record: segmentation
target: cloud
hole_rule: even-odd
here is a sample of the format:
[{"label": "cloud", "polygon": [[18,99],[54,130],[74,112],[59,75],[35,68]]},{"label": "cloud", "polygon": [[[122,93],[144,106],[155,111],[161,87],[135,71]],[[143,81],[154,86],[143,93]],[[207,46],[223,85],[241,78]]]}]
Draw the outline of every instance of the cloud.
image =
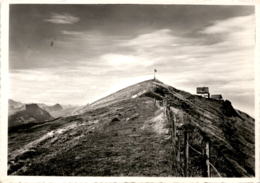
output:
[{"label": "cloud", "polygon": [[61,33],[65,35],[69,35],[76,36],[82,35],[85,33],[77,31],[72,31],[62,30]]},{"label": "cloud", "polygon": [[130,40],[122,44],[124,46],[140,46],[144,48],[152,48],[157,47],[164,46],[168,44],[171,45],[175,40],[175,38],[171,35],[172,31],[173,30],[167,29],[159,29],[161,30],[156,30],[152,32],[144,34],[142,34],[133,39]]},{"label": "cloud", "polygon": [[[215,36],[217,36],[221,38],[222,42],[219,43],[219,46],[222,46],[223,48],[227,48],[231,46],[234,48],[240,49],[243,47],[250,47],[254,46],[255,32],[255,17],[252,13],[252,15],[236,17],[230,18],[226,20],[212,22],[214,23],[201,31],[199,32],[206,35]],[[238,44],[234,44],[235,41]]]},{"label": "cloud", "polygon": [[123,69],[127,68],[127,69],[140,66],[143,67],[153,65],[154,62],[145,58],[143,58],[139,56],[128,55],[116,54],[105,54],[101,56],[101,57],[103,64],[107,64],[118,69]]},{"label": "cloud", "polygon": [[44,21],[49,22],[56,24],[74,24],[80,21],[80,18],[67,13],[62,14],[54,13],[53,13],[50,18],[46,19],[44,19]]},{"label": "cloud", "polygon": [[249,15],[247,16],[234,17],[224,20],[219,21],[221,20],[214,21],[212,25],[205,28],[204,30],[200,31],[201,33],[208,34],[221,34],[238,32],[251,30],[252,31],[253,26],[252,22],[254,22],[254,18],[256,18],[252,15]]},{"label": "cloud", "polygon": [[57,70],[53,69],[35,69],[33,70],[21,70],[18,72],[14,72],[10,73],[11,81],[11,86],[10,98],[20,100],[28,103],[33,102],[43,102],[49,104],[61,103],[72,104],[83,104],[90,100],[86,97],[90,95],[93,97],[94,90],[89,88],[89,86],[94,86],[96,81],[95,81],[86,74],[83,73],[80,78],[76,75],[67,74],[63,74],[61,70],[57,72]]}]

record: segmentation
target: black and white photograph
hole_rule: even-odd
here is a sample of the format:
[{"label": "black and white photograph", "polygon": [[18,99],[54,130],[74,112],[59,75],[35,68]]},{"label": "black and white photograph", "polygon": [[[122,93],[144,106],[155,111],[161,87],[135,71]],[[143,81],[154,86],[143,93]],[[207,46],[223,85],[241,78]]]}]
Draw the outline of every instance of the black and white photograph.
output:
[{"label": "black and white photograph", "polygon": [[214,178],[237,177],[255,177],[255,71],[254,67],[255,51],[255,7],[251,5],[211,5],[179,4],[9,4],[9,37],[8,140],[7,175],[25,176],[142,177],[210,177]]}]

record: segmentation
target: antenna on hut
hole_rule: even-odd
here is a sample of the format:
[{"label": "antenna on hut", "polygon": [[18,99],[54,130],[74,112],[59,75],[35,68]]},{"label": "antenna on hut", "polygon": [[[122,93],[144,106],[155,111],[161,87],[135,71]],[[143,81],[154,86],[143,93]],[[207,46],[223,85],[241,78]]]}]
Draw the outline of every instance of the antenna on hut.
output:
[{"label": "antenna on hut", "polygon": [[154,80],[156,80],[156,75],[157,69],[154,69]]}]

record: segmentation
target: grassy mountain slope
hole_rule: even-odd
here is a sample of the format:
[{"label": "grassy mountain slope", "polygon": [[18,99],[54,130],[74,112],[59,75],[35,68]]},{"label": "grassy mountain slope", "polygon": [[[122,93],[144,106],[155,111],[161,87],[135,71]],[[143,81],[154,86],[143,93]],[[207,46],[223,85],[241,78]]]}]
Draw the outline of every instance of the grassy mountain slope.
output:
[{"label": "grassy mountain slope", "polygon": [[[242,112],[234,109],[229,101],[219,101],[200,97],[181,91],[157,81],[149,80],[126,88],[97,101],[81,110],[82,113],[74,116],[61,118],[41,124],[36,124],[25,129],[19,129],[9,134],[9,174],[18,175],[70,175],[95,176],[184,176],[183,168],[184,146],[181,127],[187,124],[191,125],[194,129],[189,138],[190,146],[202,152],[203,135],[210,139],[210,161],[219,173],[212,169],[212,176],[226,176],[231,177],[254,176],[254,119]],[[202,159],[200,155],[190,149],[189,176],[202,176]],[[180,147],[173,146],[173,120],[178,130]],[[176,162],[176,153],[180,151],[180,160]]]}]

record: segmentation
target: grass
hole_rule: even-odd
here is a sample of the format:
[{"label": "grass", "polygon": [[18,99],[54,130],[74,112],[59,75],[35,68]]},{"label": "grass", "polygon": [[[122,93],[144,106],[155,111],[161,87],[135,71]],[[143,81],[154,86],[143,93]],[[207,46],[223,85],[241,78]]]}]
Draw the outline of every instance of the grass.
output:
[{"label": "grass", "polygon": [[[26,127],[10,132],[9,137],[9,155],[12,155],[14,151],[22,147],[32,141],[38,139],[43,135],[53,130],[57,130],[71,124],[76,124],[75,128],[70,129],[45,140],[35,146],[32,151],[28,151],[21,156],[17,156],[13,163],[9,162],[11,167],[8,173],[16,175],[44,175],[89,176],[183,176],[184,148],[184,143],[182,139],[180,148],[181,154],[181,161],[177,164],[172,153],[177,150],[172,145],[170,134],[166,132],[158,133],[151,122],[160,113],[159,105],[154,103],[154,99],[145,95],[132,99],[125,99],[120,92],[115,95],[110,96],[111,101],[106,101],[101,105],[102,101],[99,101],[98,107],[86,111],[80,115],[65,118],[61,118],[53,121]],[[168,103],[180,111],[175,113],[178,123],[191,122],[199,127],[211,140],[211,155],[210,160],[221,173],[222,176],[240,176],[253,175],[252,166],[252,154],[244,152],[253,148],[254,144],[253,137],[251,131],[253,127],[253,123],[251,120],[247,125],[247,119],[243,119],[230,115],[233,111],[232,106],[228,105],[228,117],[223,112],[224,102],[212,100],[190,95],[190,94],[173,89],[167,91],[155,89],[154,92],[158,95],[166,94],[169,99]],[[202,176],[203,161],[200,155],[190,151],[189,176]],[[202,151],[202,137],[196,129],[190,136],[190,144],[197,149]],[[248,173],[243,173],[244,170],[235,171],[240,166],[242,161],[243,167]],[[172,125],[161,123],[162,127],[170,130]],[[121,97],[117,102],[111,100],[117,95]],[[242,112],[238,112],[240,116],[245,116]],[[158,119],[153,122],[158,124]],[[181,120],[184,115],[185,120]],[[213,172],[212,176],[217,176]]]}]

